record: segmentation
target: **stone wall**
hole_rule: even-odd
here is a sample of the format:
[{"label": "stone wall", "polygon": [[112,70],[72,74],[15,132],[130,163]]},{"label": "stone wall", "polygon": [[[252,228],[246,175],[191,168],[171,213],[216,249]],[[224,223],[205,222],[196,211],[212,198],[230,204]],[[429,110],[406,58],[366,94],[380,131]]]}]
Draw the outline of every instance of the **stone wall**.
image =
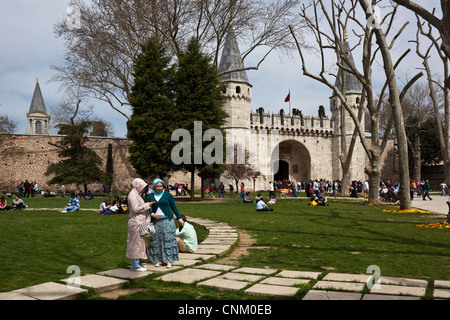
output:
[{"label": "stone wall", "polygon": [[[0,181],[0,192],[17,192],[17,185],[26,180],[36,182],[41,190],[59,192],[61,186],[51,185],[47,183],[51,178],[43,175],[47,168],[51,163],[59,162],[58,149],[48,143],[55,143],[61,139],[61,136],[33,135],[3,135],[3,145],[2,152],[0,156],[0,164],[2,173],[2,177]],[[127,160],[129,147],[131,143],[129,139],[111,138],[96,138],[89,138],[88,147],[96,151],[103,161],[103,170],[106,166],[108,145],[112,144],[113,152],[114,182],[112,186],[112,191],[129,191],[132,180],[138,176],[132,166]],[[92,184],[87,187],[94,192],[102,192],[103,188],[102,184]],[[82,186],[72,186],[66,186],[66,190],[75,191],[82,189]]]}]

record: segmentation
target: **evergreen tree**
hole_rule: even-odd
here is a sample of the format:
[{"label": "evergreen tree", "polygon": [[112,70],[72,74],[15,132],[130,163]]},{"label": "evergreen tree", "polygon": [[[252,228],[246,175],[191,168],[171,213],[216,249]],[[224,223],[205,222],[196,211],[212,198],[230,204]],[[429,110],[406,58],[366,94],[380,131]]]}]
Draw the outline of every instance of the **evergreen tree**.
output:
[{"label": "evergreen tree", "polygon": [[127,137],[133,140],[130,150],[129,160],[139,175],[145,178],[152,177],[164,178],[174,167],[171,158],[171,151],[174,145],[171,141],[171,135],[176,126],[173,120],[174,106],[174,98],[172,90],[173,69],[170,64],[172,59],[166,55],[166,49],[156,37],[152,37],[146,43],[141,46],[141,51],[136,60],[133,67],[134,84],[129,95],[129,100],[133,110],[133,114],[127,124],[128,132]]},{"label": "evergreen tree", "polygon": [[108,186],[108,190],[111,190],[112,182],[113,184],[114,170],[113,165],[112,148],[112,144],[108,144],[107,160],[106,165],[106,169],[104,183]]},{"label": "evergreen tree", "polygon": [[[189,131],[193,140],[194,136],[194,121],[201,121],[203,133],[210,129],[217,129],[221,131],[223,137],[222,152],[225,157],[225,136],[223,132],[222,127],[226,121],[227,115],[223,108],[225,100],[223,93],[225,86],[219,79],[217,67],[212,63],[212,59],[201,51],[200,43],[193,37],[188,43],[187,48],[179,57],[175,79],[175,89],[177,110],[175,117],[177,123],[180,127]],[[224,172],[226,167],[220,164],[206,164],[203,160],[203,164],[194,164],[194,152],[192,152],[192,159],[191,164],[185,164],[183,168],[191,173],[191,189],[194,184],[194,174],[196,169],[201,179],[213,178]],[[203,150],[210,142],[204,142],[201,150]],[[192,139],[192,146],[196,145]]]},{"label": "evergreen tree", "polygon": [[52,144],[61,150],[58,153],[59,157],[64,159],[56,163],[50,164],[45,173],[46,176],[54,175],[52,179],[47,183],[51,184],[69,184],[84,185],[84,191],[87,192],[87,185],[91,183],[101,182],[104,172],[101,170],[102,160],[94,151],[86,146],[88,139],[87,135],[90,122],[82,122],[75,125],[60,125],[59,133],[64,135],[58,143]]}]

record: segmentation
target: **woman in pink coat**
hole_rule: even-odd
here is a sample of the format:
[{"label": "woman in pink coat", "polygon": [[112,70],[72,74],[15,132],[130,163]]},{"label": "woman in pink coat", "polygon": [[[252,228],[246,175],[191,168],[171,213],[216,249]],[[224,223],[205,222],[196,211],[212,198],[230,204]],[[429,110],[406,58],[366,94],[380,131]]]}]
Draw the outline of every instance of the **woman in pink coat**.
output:
[{"label": "woman in pink coat", "polygon": [[129,217],[126,257],[132,260],[131,263],[131,271],[148,271],[140,265],[140,259],[148,259],[148,251],[146,239],[140,235],[139,227],[140,223],[145,221],[149,223],[150,221],[149,211],[148,211],[153,203],[149,202],[146,203],[141,196],[142,192],[148,187],[147,183],[141,179],[137,178],[131,183],[132,189],[128,196]]}]

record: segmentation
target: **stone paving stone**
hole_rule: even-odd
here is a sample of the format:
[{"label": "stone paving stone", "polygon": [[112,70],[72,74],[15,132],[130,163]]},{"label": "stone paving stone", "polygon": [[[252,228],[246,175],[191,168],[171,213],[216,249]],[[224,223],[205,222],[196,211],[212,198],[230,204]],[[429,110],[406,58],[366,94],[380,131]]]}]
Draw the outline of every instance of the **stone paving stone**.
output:
[{"label": "stone paving stone", "polygon": [[435,298],[437,298],[450,299],[450,289],[434,289],[433,296]]},{"label": "stone paving stone", "polygon": [[257,295],[266,295],[281,297],[291,297],[295,295],[299,290],[299,288],[285,286],[281,286],[265,284],[256,284],[251,287],[245,290],[244,292],[248,294]]},{"label": "stone paving stone", "polygon": [[224,279],[234,280],[250,282],[255,282],[265,277],[264,275],[256,275],[240,273],[230,272],[217,277],[217,278]]},{"label": "stone paving stone", "polygon": [[293,286],[299,284],[305,284],[310,282],[310,280],[302,279],[288,278],[270,277],[260,282],[262,284],[280,285],[283,286]]},{"label": "stone paving stone", "polygon": [[36,299],[16,292],[1,292],[0,295],[0,301],[7,300],[36,300]]},{"label": "stone paving stone", "polygon": [[302,300],[361,300],[362,295],[361,293],[347,292],[322,291],[320,290],[310,290],[304,297]]},{"label": "stone paving stone", "polygon": [[231,246],[229,245],[225,246],[211,245],[199,245],[196,251],[197,253],[202,254],[215,254],[219,256],[221,256],[228,252],[231,248]]},{"label": "stone paving stone", "polygon": [[424,280],[412,279],[403,278],[391,277],[387,277],[383,276],[379,278],[379,283],[384,284],[402,285],[407,286],[413,286],[422,287],[426,288],[428,285],[428,281]]},{"label": "stone paving stone", "polygon": [[434,287],[437,288],[450,288],[450,281],[438,280],[437,279],[434,283]]},{"label": "stone paving stone", "polygon": [[298,271],[294,271],[284,270],[282,271],[276,275],[277,277],[294,278],[300,278],[313,279],[317,279],[321,273],[322,272],[314,272]]},{"label": "stone paving stone", "polygon": [[110,291],[121,288],[129,282],[123,279],[119,279],[111,277],[93,274],[89,275],[86,275],[78,277],[72,277],[60,280],[65,282],[69,285],[78,284],[82,287],[92,289],[94,292],[99,293],[103,292]]},{"label": "stone paving stone", "polygon": [[401,295],[418,296],[420,297],[425,295],[426,289],[427,288],[417,287],[399,286],[382,284],[378,289],[376,285],[371,289],[370,293],[379,294],[386,294]]},{"label": "stone paving stone", "polygon": [[156,279],[164,281],[171,282],[177,282],[188,283],[188,284],[204,280],[218,276],[222,272],[218,271],[207,270],[203,269],[187,268],[176,272],[167,274],[162,276]]},{"label": "stone paving stone", "polygon": [[116,269],[108,270],[100,272],[96,274],[100,275],[113,277],[135,281],[143,278],[153,273],[153,272],[146,271],[148,272],[136,272],[129,270],[131,269],[123,268],[120,268]]},{"label": "stone paving stone", "polygon": [[196,285],[202,286],[206,286],[215,287],[222,290],[227,290],[238,291],[242,289],[248,285],[249,284],[248,282],[233,280],[217,278],[213,278],[199,283]]},{"label": "stone paving stone", "polygon": [[17,293],[23,295],[29,296],[36,299],[41,300],[73,300],[77,299],[80,294],[88,290],[69,286],[63,284],[59,284],[54,282],[49,282],[21,289],[12,291],[13,293]]},{"label": "stone paving stone", "polygon": [[179,259],[196,260],[209,260],[216,257],[215,255],[210,254],[206,254],[188,253],[181,253],[180,251],[179,255]]},{"label": "stone paving stone", "polygon": [[367,283],[367,282],[371,277],[371,275],[356,274],[338,273],[329,273],[321,280],[328,281],[349,282],[354,282]]},{"label": "stone paving stone", "polygon": [[362,300],[420,300],[420,297],[406,296],[391,295],[375,294],[368,294],[364,295]]},{"label": "stone paving stone", "polygon": [[206,239],[200,244],[205,245],[232,245],[236,243],[236,240],[232,239],[228,240],[228,239],[219,238],[215,239],[211,238],[212,239]]},{"label": "stone paving stone", "polygon": [[196,268],[212,270],[219,271],[228,271],[236,268],[236,266],[225,265],[215,264],[204,264],[196,267]]},{"label": "stone paving stone", "polygon": [[332,281],[318,281],[313,287],[313,289],[336,290],[353,291],[358,292],[362,292],[364,288],[365,284],[363,283],[342,282]]},{"label": "stone paving stone", "polygon": [[180,259],[180,260],[173,263],[174,266],[184,266],[184,267],[188,266],[192,266],[196,264],[201,262],[200,260],[188,259]]},{"label": "stone paving stone", "polygon": [[265,275],[270,275],[278,271],[276,269],[272,269],[254,268],[244,267],[234,270],[233,271],[233,272],[244,273],[256,274]]}]

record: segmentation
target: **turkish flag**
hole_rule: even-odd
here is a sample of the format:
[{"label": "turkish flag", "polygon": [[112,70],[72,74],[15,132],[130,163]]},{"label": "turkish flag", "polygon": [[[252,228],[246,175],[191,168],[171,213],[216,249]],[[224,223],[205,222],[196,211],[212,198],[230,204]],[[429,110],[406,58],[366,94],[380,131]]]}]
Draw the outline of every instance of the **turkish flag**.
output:
[{"label": "turkish flag", "polygon": [[287,97],[286,96],[285,102],[289,102],[290,100],[290,91]]}]

